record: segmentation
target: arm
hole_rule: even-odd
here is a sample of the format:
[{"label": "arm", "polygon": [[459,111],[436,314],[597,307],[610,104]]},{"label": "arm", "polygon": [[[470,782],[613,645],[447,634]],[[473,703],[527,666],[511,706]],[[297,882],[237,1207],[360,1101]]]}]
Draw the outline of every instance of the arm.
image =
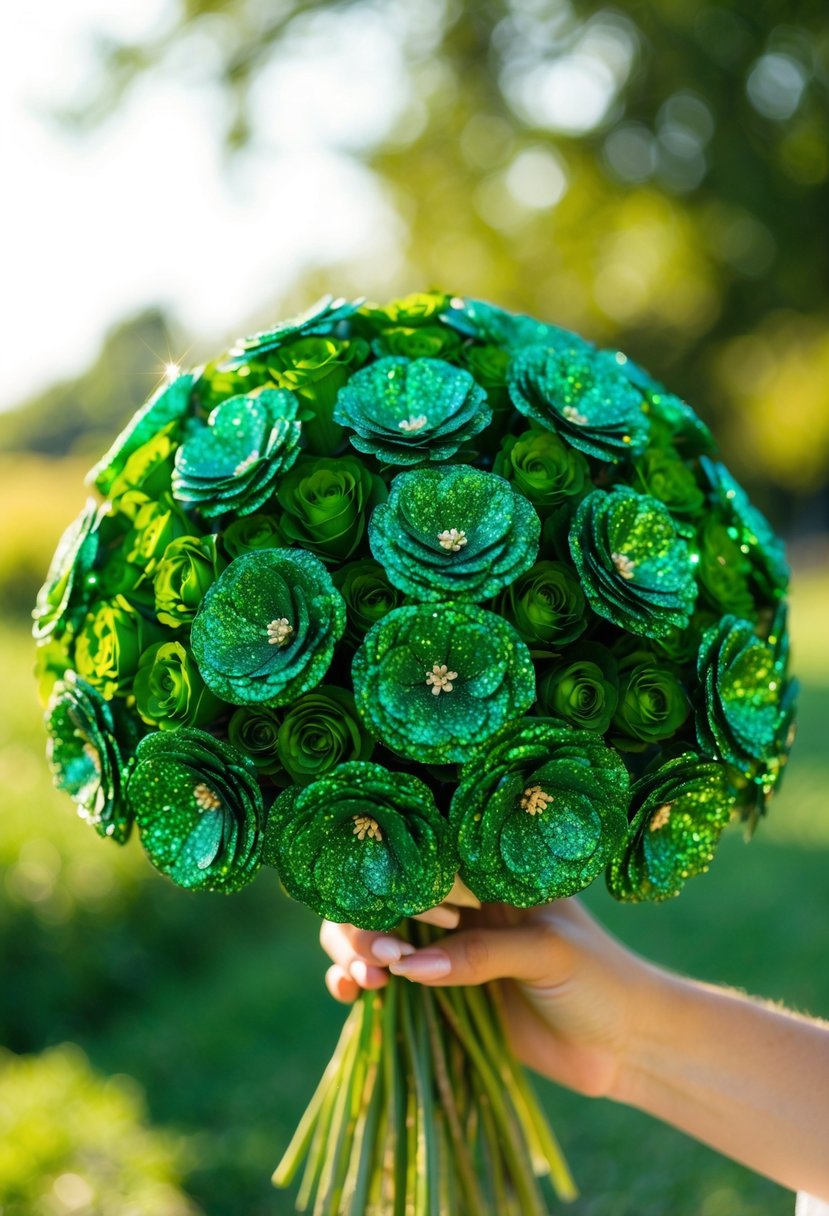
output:
[{"label": "arm", "polygon": [[431,986],[502,981],[508,1033],[517,1055],[538,1071],[582,1093],[609,1098],[644,1110],[784,1185],[829,1200],[829,1027],[745,997],[673,975],[640,959],[605,932],[574,899],[523,913],[494,905],[464,916],[464,928],[417,952],[395,938],[325,923],[321,941],[334,960],[326,981],[339,999],[352,1000],[359,986],[376,988],[387,982],[386,965],[394,973]]}]

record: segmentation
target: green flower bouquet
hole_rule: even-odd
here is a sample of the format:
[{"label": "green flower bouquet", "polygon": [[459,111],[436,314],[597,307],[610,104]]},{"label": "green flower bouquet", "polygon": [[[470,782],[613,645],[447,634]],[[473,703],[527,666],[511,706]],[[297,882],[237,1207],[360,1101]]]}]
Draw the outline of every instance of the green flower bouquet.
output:
[{"label": "green flower bouquet", "polygon": [[[53,776],[97,833],[124,845],[134,827],[151,863],[181,887],[232,893],[272,866],[286,891],[321,916],[430,941],[438,931],[411,920],[445,899],[459,878],[478,899],[525,908],[576,893],[603,874],[613,896],[626,902],[666,900],[708,867],[726,824],[741,818],[752,831],[780,780],[792,738],[796,683],[788,676],[787,567],[780,540],[717,458],[712,436],[693,410],[618,351],[600,350],[568,331],[482,303],[432,292],[378,307],[327,298],[305,314],[241,341],[216,361],[165,382],[89,475],[97,494],[63,536],[33,614]],[[337,1050],[274,1178],[286,1186],[305,1163],[297,1204],[322,1215],[543,1213],[548,1183],[564,1199],[575,1193],[566,1165],[522,1071],[506,1047],[493,992],[421,988],[394,979],[383,991],[363,994],[348,1017]]]}]

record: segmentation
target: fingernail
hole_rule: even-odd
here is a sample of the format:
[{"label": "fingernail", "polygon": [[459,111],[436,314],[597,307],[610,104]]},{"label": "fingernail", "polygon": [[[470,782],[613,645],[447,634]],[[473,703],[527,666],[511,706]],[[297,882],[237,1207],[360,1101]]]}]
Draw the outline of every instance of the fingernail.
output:
[{"label": "fingernail", "polygon": [[441,978],[449,974],[451,967],[450,959],[445,952],[436,950],[424,950],[391,964],[389,968],[393,974],[407,978],[424,980]]},{"label": "fingernail", "polygon": [[362,987],[366,986],[368,974],[368,967],[366,963],[361,960],[353,960],[349,967],[350,974],[354,981]]},{"label": "fingernail", "polygon": [[403,956],[414,952],[414,947],[407,943],[391,937],[379,937],[372,942],[371,952],[378,961],[384,964],[388,964],[397,961]]}]

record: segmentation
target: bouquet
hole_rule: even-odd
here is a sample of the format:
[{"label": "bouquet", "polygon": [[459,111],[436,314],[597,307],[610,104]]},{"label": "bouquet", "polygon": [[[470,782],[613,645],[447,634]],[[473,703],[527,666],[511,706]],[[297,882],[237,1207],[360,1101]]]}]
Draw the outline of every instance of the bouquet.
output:
[{"label": "bouquet", "polygon": [[[444,900],[459,878],[478,899],[524,908],[576,893],[602,875],[619,901],[667,900],[709,865],[723,828],[735,816],[753,829],[778,784],[792,738],[795,685],[788,675],[787,566],[780,540],[718,458],[710,432],[691,408],[617,350],[600,350],[571,332],[482,303],[430,292],[380,307],[326,298],[305,314],[241,341],[215,362],[167,380],[88,476],[97,493],[62,538],[33,615],[53,774],[93,830],[123,846],[134,828],[152,864],[183,888],[234,893],[269,865],[289,894],[324,917],[379,931],[397,926],[421,943],[436,932],[410,919]],[[305,1163],[297,1206],[323,1213],[536,1214],[545,1210],[545,1175],[564,1199],[575,1189],[525,1075],[506,1048],[493,991],[419,988],[393,979],[386,990],[362,995],[347,1019],[337,1050],[274,1178],[285,1185]]]}]

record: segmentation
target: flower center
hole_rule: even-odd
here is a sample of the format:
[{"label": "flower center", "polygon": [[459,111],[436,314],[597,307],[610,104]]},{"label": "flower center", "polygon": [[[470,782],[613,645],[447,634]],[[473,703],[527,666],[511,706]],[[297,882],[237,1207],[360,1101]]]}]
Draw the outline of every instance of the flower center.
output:
[{"label": "flower center", "polygon": [[464,530],[459,530],[453,527],[438,534],[437,538],[441,547],[448,551],[457,552],[468,543],[468,539]]},{"label": "flower center", "polygon": [[409,418],[401,420],[398,424],[399,428],[407,433],[415,432],[420,430],[429,423],[426,415],[422,414],[415,416],[410,416]]},{"label": "flower center", "polygon": [[541,814],[553,800],[553,796],[542,789],[539,785],[525,788],[520,803],[520,808],[532,815]]},{"label": "flower center", "polygon": [[239,463],[234,470],[234,476],[240,476],[256,463],[259,459],[259,454],[258,450],[254,450]]},{"label": "flower center", "polygon": [[632,580],[634,577],[635,564],[627,555],[614,551],[611,555],[611,559],[615,568],[622,578],[626,580]]},{"label": "flower center", "polygon": [[439,665],[435,663],[431,671],[427,671],[426,676],[426,684],[431,687],[432,695],[439,696],[441,692],[450,693],[453,691],[453,681],[458,678],[458,673],[453,671],[449,671],[446,664]]},{"label": "flower center", "polygon": [[382,832],[377,822],[373,817],[365,815],[356,815],[352,817],[354,825],[353,833],[361,841],[367,837],[374,840],[382,841]]},{"label": "flower center", "polygon": [[577,425],[583,426],[588,424],[588,420],[587,416],[580,412],[575,406],[567,405],[562,410],[563,416],[569,421]]},{"label": "flower center", "polygon": [[273,620],[268,624],[267,629],[268,642],[273,645],[282,646],[286,644],[290,638],[293,632],[293,628],[290,624],[287,618],[282,618]]},{"label": "flower center", "polygon": [[667,824],[670,818],[672,803],[661,805],[650,820],[649,827],[649,831],[654,832],[659,830]]},{"label": "flower center", "polygon": [[194,798],[198,806],[205,811],[218,810],[221,805],[221,800],[214,790],[203,782],[196,785],[193,791]]}]

